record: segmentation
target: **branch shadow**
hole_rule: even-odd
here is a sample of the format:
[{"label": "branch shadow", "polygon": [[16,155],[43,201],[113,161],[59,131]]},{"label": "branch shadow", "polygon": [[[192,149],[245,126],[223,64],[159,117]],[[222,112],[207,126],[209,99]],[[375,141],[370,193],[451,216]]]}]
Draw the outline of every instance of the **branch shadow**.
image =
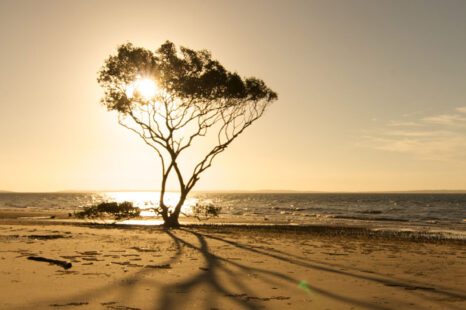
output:
[{"label": "branch shadow", "polygon": [[[205,285],[211,289],[214,294],[232,297],[238,306],[247,309],[259,309],[263,308],[250,302],[252,300],[264,300],[253,295],[253,290],[246,285],[240,278],[239,271],[245,275],[253,273],[260,274],[264,277],[263,281],[270,283],[279,283],[275,280],[288,281],[291,285],[298,286],[299,280],[283,273],[249,266],[221,257],[211,252],[206,239],[210,238],[236,246],[238,248],[268,256],[272,258],[278,258],[277,256],[261,252],[240,244],[221,238],[186,229],[181,230],[193,234],[197,239],[201,246],[197,246],[178,237],[168,230],[167,233],[172,239],[188,247],[199,251],[203,257],[207,265],[206,272],[197,274],[197,275],[179,284],[171,285],[166,285],[161,288],[165,293],[163,298],[160,303],[153,309],[157,310],[168,309],[166,310],[179,309],[182,305],[177,301],[178,297],[172,293],[180,289],[189,290],[193,290],[195,286]],[[334,299],[362,308],[375,309],[385,309],[387,308],[372,304],[353,298],[343,296],[314,286],[308,285],[311,290]],[[222,270],[224,274],[230,274],[230,280],[236,287],[225,288],[220,281],[225,282],[225,279],[220,279],[219,274]],[[233,274],[229,267],[235,267],[238,271]],[[245,292],[241,294],[233,293],[239,290]],[[293,262],[289,259],[283,259],[291,263]]]},{"label": "branch shadow", "polygon": [[[458,300],[466,300],[466,291],[452,291],[447,288],[437,284],[433,288],[431,283],[410,280],[409,282],[394,275],[387,275],[376,271],[353,267],[349,267],[341,264],[325,262],[310,258],[291,254],[272,248],[265,248],[261,246],[247,245],[208,234],[201,234],[205,238],[220,241],[240,249],[253,253],[265,256],[297,266],[304,267],[308,269],[312,269],[354,278],[368,281],[391,287],[398,287],[404,289],[410,293],[420,295],[419,291],[428,291],[437,295]],[[314,286],[308,285],[313,291],[350,304],[373,309],[378,309],[375,305],[363,302],[341,296]],[[435,303],[439,301],[426,295],[422,295],[423,299],[428,299]],[[448,305],[442,304],[443,307],[454,309],[463,309],[452,305]],[[266,273],[268,273],[256,268],[243,267]],[[341,268],[349,269],[351,271],[343,271]],[[369,274],[361,274],[359,273],[371,273]],[[282,275],[274,275],[281,277]]]},{"label": "branch shadow", "polygon": [[[282,261],[295,265],[319,270],[371,281],[390,286],[395,286],[412,288],[413,286],[419,289],[425,289],[429,290],[431,283],[427,283],[419,281],[410,281],[409,283],[402,279],[393,275],[388,275],[375,271],[361,268],[353,267],[350,268],[353,272],[348,272],[340,270],[340,268],[349,269],[348,266],[340,264],[321,261],[307,257],[295,255],[271,248],[265,249],[267,248],[251,245],[246,245],[214,236],[213,235],[203,234],[203,236],[209,239],[220,241],[244,250],[258,254],[263,255]],[[445,289],[437,289],[442,286],[437,285],[436,292],[449,297],[460,298],[466,299],[466,292],[455,293]],[[355,272],[369,273],[372,275],[365,275],[357,274]]]},{"label": "branch shadow", "polygon": [[[130,300],[143,285],[155,288],[154,301],[150,308],[156,310],[189,309],[194,304],[203,304],[202,309],[217,309],[216,305],[226,298],[238,309],[262,309],[265,301],[274,300],[288,300],[289,296],[280,296],[262,297],[258,296],[248,280],[251,274],[255,275],[255,280],[265,284],[282,285],[286,283],[299,289],[297,284],[303,279],[298,279],[282,272],[255,267],[247,265],[230,258],[223,257],[211,250],[209,241],[234,247],[239,250],[245,255],[253,254],[310,270],[315,270],[393,287],[398,287],[412,294],[428,291],[439,296],[466,300],[466,292],[451,292],[446,289],[432,288],[428,283],[416,282],[407,282],[400,279],[373,271],[369,275],[367,270],[344,266],[346,270],[341,270],[342,265],[317,260],[288,253],[272,248],[244,244],[209,233],[204,233],[199,230],[185,227],[175,231],[169,230],[163,231],[175,245],[175,254],[160,264],[171,265],[180,261],[186,249],[190,249],[202,258],[203,266],[193,274],[178,281],[168,283],[151,276],[158,270],[143,268],[123,278],[96,289],[82,291],[78,294],[61,299],[62,303],[67,300],[90,299],[102,298],[111,292],[118,295],[121,300]],[[346,296],[333,290],[327,290],[315,285],[308,284],[309,289],[313,292],[343,303],[360,308],[377,310],[388,308],[364,300]],[[453,305],[443,305],[446,309],[461,309]],[[303,298],[309,297],[302,291]],[[179,236],[186,233],[186,238]],[[422,298],[430,298],[423,294]]]}]

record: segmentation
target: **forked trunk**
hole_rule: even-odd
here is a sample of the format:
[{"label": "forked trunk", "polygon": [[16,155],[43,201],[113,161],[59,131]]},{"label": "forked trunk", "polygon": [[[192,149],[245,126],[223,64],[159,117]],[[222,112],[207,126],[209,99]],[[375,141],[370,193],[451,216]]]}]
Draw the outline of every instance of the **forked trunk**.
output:
[{"label": "forked trunk", "polygon": [[164,222],[163,226],[166,228],[178,228],[180,227],[179,220],[178,221],[181,210],[181,206],[182,207],[186,199],[187,194],[183,193],[182,193],[180,197],[180,199],[173,212],[172,213],[164,212],[163,211],[162,215]]}]

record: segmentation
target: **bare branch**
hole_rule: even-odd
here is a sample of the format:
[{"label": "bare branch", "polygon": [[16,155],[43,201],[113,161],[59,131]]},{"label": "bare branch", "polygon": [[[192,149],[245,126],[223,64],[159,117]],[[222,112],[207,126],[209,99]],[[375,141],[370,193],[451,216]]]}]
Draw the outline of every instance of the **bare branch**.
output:
[{"label": "bare branch", "polygon": [[165,161],[161,152],[158,148],[151,143],[150,142],[147,137],[146,137],[135,129],[130,127],[125,124],[119,119],[118,122],[120,125],[134,132],[143,139],[143,141],[153,149],[155,150],[159,157],[161,161],[162,167],[162,171],[165,171]]}]

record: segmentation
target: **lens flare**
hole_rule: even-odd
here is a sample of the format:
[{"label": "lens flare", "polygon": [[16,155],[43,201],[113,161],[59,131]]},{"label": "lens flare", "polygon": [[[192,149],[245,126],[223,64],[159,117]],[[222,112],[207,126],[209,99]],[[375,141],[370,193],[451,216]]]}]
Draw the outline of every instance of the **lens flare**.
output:
[{"label": "lens flare", "polygon": [[137,80],[133,83],[126,87],[126,96],[129,98],[138,97],[138,96],[142,97],[147,100],[148,100],[154,97],[158,91],[157,85],[156,85],[155,81],[145,78],[147,79],[141,79]]}]

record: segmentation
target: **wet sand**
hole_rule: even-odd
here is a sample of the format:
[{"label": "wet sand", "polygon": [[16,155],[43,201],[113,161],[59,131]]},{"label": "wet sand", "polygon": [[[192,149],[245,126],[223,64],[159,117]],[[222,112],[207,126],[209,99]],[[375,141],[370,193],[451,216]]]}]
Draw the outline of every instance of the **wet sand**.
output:
[{"label": "wet sand", "polygon": [[[67,224],[16,217],[2,213],[0,217],[0,309],[219,309],[466,309],[466,247],[464,241],[446,240],[433,240],[416,237],[375,234],[368,234],[363,230],[333,227],[300,228],[296,227],[190,226],[168,231],[155,227],[141,227],[106,225]],[[72,263],[72,268],[27,258],[38,257]],[[68,216],[63,214],[56,218]]]}]

